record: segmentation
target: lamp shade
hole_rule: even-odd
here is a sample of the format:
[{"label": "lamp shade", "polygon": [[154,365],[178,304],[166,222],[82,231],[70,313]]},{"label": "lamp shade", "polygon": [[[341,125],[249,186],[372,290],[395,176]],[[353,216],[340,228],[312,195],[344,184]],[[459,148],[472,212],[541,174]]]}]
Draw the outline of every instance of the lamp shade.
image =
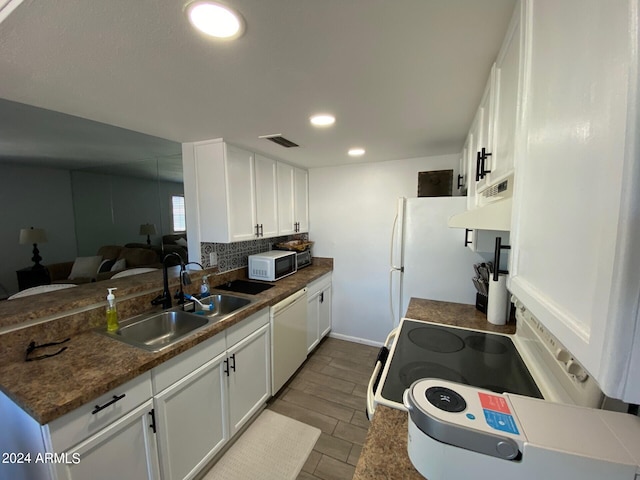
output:
[{"label": "lamp shade", "polygon": [[154,235],[157,233],[155,224],[151,224],[147,223],[148,224],[141,224],[139,234],[142,235]]},{"label": "lamp shade", "polygon": [[46,231],[44,229],[31,227],[27,229],[21,229],[20,231],[19,244],[35,244],[48,242],[47,241]]}]

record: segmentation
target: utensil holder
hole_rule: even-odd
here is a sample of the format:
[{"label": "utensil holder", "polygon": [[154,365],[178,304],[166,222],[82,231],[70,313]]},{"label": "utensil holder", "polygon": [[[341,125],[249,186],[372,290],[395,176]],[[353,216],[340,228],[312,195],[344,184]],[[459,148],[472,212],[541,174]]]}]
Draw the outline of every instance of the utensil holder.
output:
[{"label": "utensil holder", "polygon": [[506,275],[499,275],[497,281],[492,277],[490,280],[488,296],[487,315],[487,320],[494,325],[505,325],[507,321],[508,317],[509,296],[506,286]]}]

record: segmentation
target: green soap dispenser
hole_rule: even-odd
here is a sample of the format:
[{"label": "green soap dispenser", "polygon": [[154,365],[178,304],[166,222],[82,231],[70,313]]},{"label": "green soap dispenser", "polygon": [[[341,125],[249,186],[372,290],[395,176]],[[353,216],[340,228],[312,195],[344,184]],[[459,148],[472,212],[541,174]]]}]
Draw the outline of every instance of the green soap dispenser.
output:
[{"label": "green soap dispenser", "polygon": [[107,299],[108,305],[106,310],[107,328],[107,332],[114,332],[118,330],[119,326],[116,305],[115,295],[113,294],[113,290],[116,290],[118,288],[108,288],[108,292]]}]

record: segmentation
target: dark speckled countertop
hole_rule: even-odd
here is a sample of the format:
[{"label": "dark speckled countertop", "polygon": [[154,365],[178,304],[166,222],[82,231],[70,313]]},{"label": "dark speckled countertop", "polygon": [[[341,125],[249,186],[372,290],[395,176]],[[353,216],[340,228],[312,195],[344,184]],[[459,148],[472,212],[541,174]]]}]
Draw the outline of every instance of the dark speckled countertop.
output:
[{"label": "dark speckled countertop", "polygon": [[[378,405],[373,418],[352,480],[421,480],[425,479],[412,465],[407,452],[408,417],[406,412]],[[487,322],[486,315],[476,310],[476,306],[412,298],[406,313],[407,318],[501,333],[510,334],[515,333],[515,324],[511,323],[504,326],[496,326]]]},{"label": "dark speckled countertop", "polygon": [[254,313],[278,302],[318,278],[332,270],[332,260],[318,261],[314,260],[313,265],[274,283],[274,287],[254,296],[256,302],[247,308],[186,338],[174,345],[156,353],[146,351],[123,343],[90,330],[71,335],[67,350],[57,356],[34,362],[14,361],[3,363],[0,367],[0,389],[42,425],[46,424],[94,399],[213,336]]}]

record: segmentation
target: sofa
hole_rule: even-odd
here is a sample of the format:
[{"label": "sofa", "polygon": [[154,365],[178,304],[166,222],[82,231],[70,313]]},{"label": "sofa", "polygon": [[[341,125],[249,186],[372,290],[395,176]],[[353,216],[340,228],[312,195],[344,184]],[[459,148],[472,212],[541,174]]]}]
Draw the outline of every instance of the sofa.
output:
[{"label": "sofa", "polygon": [[107,245],[99,248],[96,255],[91,257],[79,257],[74,261],[46,265],[52,283],[69,283],[78,284],[106,280],[110,278],[117,273],[128,269],[139,268],[162,268],[161,258],[154,249],[111,245]]}]

